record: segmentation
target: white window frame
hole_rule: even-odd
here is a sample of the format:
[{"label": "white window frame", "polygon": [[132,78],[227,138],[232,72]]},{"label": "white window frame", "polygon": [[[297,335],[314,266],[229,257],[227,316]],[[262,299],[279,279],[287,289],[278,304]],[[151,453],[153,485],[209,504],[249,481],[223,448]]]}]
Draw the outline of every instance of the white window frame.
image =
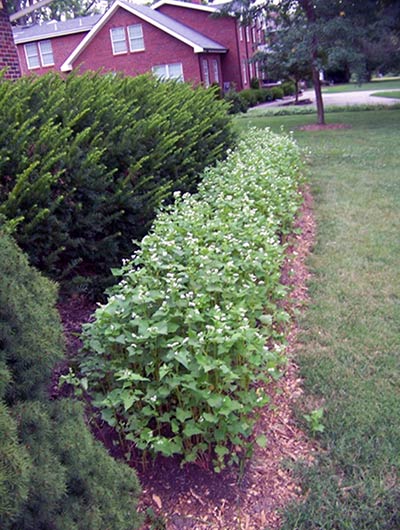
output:
[{"label": "white window frame", "polygon": [[[40,58],[41,65],[44,67],[54,66],[55,62],[54,61],[54,56],[52,46],[52,44],[50,40],[46,40],[42,41],[38,41],[38,47]],[[50,47],[50,51],[43,51],[42,46],[48,44]],[[45,57],[46,56],[47,56],[51,57],[49,62],[46,62]]]},{"label": "white window frame", "polygon": [[208,88],[210,85],[210,75],[208,61],[207,59],[202,59],[201,62],[203,78],[203,82],[205,87]]},{"label": "white window frame", "polygon": [[[38,48],[37,43],[28,43],[24,45],[25,55],[28,69],[36,69],[41,67],[39,51]],[[33,66],[30,63],[30,59],[34,57],[37,59],[38,64]],[[28,48],[35,50],[35,54],[33,55],[29,55],[28,50]]]},{"label": "white window frame", "polygon": [[[145,49],[144,41],[143,30],[142,24],[135,24],[127,27],[130,52],[134,53],[135,52],[144,51]],[[140,30],[140,35],[138,36],[133,36],[132,38],[131,32],[131,28],[133,31],[133,28],[139,28]],[[140,46],[133,48],[132,45],[133,41],[134,42],[138,42]]]},{"label": "white window frame", "polygon": [[[169,79],[173,79],[184,82],[183,71],[183,67],[182,63],[176,62],[178,63],[174,63],[155,65],[152,68],[152,70],[153,74],[157,77],[164,80]],[[171,68],[176,66],[179,66],[180,72],[181,72],[179,76],[171,76]],[[165,73],[164,75],[160,75],[156,73],[156,69],[161,69],[159,68],[164,68]]]},{"label": "white window frame", "polygon": [[244,35],[243,34],[243,27],[240,21],[238,21],[238,24],[239,38],[242,43]]},{"label": "white window frame", "polygon": [[[25,54],[27,66],[29,70],[38,69],[44,67],[50,67],[55,65],[54,56],[51,41],[49,40],[37,41],[39,42],[28,43],[24,45]],[[50,48],[50,51],[44,51],[44,44],[48,44]],[[31,60],[34,58],[38,63],[32,66]],[[29,50],[34,51],[34,53],[30,53]],[[46,59],[47,55],[51,60]]]},{"label": "white window frame", "polygon": [[[167,68],[169,77],[169,79],[171,79],[183,82],[184,81],[183,72],[183,64],[180,62],[176,62],[178,63],[171,63],[167,64]],[[180,72],[178,76],[174,75],[171,75],[172,66],[173,67],[179,67]]]},{"label": "white window frame", "polygon": [[247,26],[245,27],[246,35],[246,40],[249,44],[250,40],[250,33],[249,26]]},{"label": "white window frame", "polygon": [[[110,28],[110,38],[112,46],[112,49],[113,55],[120,55],[128,53],[128,48],[126,38],[126,33],[125,28],[124,26],[120,26],[118,27]],[[113,33],[117,30],[122,30],[123,35],[123,39],[115,40],[113,37]],[[124,41],[125,47],[126,48],[122,51],[116,51],[115,46],[116,43],[120,43]]]},{"label": "white window frame", "polygon": [[212,66],[213,76],[213,81],[219,84],[220,83],[220,79],[218,61],[215,59],[214,58],[211,62]]},{"label": "white window frame", "polygon": [[246,85],[248,84],[247,68],[247,64],[246,59],[242,59],[242,66],[243,80],[243,84]]},{"label": "white window frame", "polygon": [[253,65],[254,64],[250,62],[249,65],[249,73],[250,81],[254,76]]}]

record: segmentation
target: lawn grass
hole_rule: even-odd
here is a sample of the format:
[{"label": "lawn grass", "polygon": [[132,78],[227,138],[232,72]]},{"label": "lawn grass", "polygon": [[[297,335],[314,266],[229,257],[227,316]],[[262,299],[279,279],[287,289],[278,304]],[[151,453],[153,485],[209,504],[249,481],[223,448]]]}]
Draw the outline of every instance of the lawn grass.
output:
[{"label": "lawn grass", "polygon": [[330,93],[351,92],[355,91],[376,90],[383,90],[400,89],[400,77],[396,78],[391,78],[388,80],[384,79],[380,80],[373,80],[373,81],[364,83],[360,85],[356,83],[340,84],[331,86],[323,87],[323,93]]},{"label": "lawn grass", "polygon": [[[325,431],[320,437],[321,451],[314,466],[300,469],[303,487],[307,495],[304,503],[290,508],[285,515],[284,530],[398,530],[400,526],[400,280],[400,166],[398,161],[400,124],[400,110],[337,113],[327,116],[328,121],[347,123],[352,129],[308,132],[296,130],[300,124],[315,122],[315,116],[295,116],[248,119],[256,126],[270,126],[275,130],[292,130],[300,145],[312,151],[309,172],[314,196],[318,233],[315,249],[309,260],[309,266],[313,276],[310,285],[311,302],[300,321],[302,332],[298,357],[305,390],[305,403],[314,408],[323,407]],[[238,128],[245,127],[246,119],[237,120]]]},{"label": "lawn grass", "polygon": [[391,98],[400,99],[400,90],[396,91],[380,92],[378,92],[371,94],[371,96],[384,97]]}]

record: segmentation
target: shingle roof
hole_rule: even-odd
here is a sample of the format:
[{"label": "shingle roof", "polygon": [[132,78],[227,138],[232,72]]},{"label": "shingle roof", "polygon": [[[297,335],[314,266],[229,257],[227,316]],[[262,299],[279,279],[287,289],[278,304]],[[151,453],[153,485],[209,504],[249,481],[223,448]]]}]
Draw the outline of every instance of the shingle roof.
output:
[{"label": "shingle roof", "polygon": [[206,4],[208,5],[203,4],[186,1],[178,0],[159,0],[154,3],[151,7],[156,10],[160,7],[164,5],[170,5],[187,8],[196,10],[205,11],[212,13],[219,11],[219,7],[212,4]]},{"label": "shingle roof", "polygon": [[213,50],[223,52],[227,51],[225,47],[193,29],[153,9],[143,5],[133,4],[124,0],[119,0],[120,4],[124,5],[129,9],[133,8],[139,16],[141,14],[147,17],[160,26],[164,26],[165,29],[168,29],[178,36],[180,36],[207,51]]},{"label": "shingle roof", "polygon": [[14,39],[16,44],[21,43],[61,36],[64,35],[90,31],[91,28],[98,22],[102,15],[98,14],[84,17],[80,17],[63,21],[52,21],[38,25],[26,26],[27,27],[17,26],[13,27],[13,31]]}]

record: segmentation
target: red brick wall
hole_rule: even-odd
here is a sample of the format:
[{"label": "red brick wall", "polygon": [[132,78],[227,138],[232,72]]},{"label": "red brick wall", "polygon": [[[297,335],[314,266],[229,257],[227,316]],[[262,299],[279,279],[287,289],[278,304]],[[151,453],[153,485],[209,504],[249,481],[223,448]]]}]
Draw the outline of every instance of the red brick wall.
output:
[{"label": "red brick wall", "polygon": [[[159,11],[179,21],[205,35],[223,45],[229,50],[226,56],[222,56],[222,77],[224,82],[234,83],[237,89],[240,90],[249,87],[249,66],[247,63],[248,58],[252,56],[253,52],[252,32],[250,32],[250,43],[246,41],[245,29],[243,27],[243,40],[240,41],[237,21],[232,17],[214,18],[211,13],[189,7],[183,7],[165,4],[159,7]],[[247,83],[244,83],[243,76],[243,65],[245,63]]]},{"label": "red brick wall", "polygon": [[[202,82],[198,54],[195,54],[192,47],[185,44],[132,14],[119,8],[109,21],[99,31],[93,40],[85,49],[75,61],[74,68],[79,66],[80,71],[104,69],[106,71],[116,72],[120,71],[132,76],[144,73],[150,70],[152,66],[181,62],[183,66],[184,81],[196,83]],[[110,34],[110,28],[132,25],[130,24],[142,24],[145,49],[144,51],[130,52],[119,55],[113,55]]]},{"label": "red brick wall", "polygon": [[31,69],[28,69],[25,52],[24,44],[18,44],[17,47],[19,59],[21,67],[21,71],[23,75],[32,74],[41,75],[53,70],[60,71],[60,67],[84,37],[86,33],[81,33],[57,37],[51,39],[54,61],[55,62],[54,66],[43,67]]},{"label": "red brick wall", "polygon": [[6,78],[14,79],[20,77],[21,74],[20,69],[17,52],[14,42],[11,27],[6,9],[2,7],[2,3],[0,1],[0,70],[7,67],[7,71],[5,75]]}]

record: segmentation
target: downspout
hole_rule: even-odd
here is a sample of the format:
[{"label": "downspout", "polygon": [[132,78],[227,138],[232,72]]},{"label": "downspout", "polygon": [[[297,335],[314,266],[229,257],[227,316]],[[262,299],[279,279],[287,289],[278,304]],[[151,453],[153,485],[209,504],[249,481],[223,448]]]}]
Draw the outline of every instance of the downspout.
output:
[{"label": "downspout", "polygon": [[201,60],[202,58],[200,53],[198,56],[199,69],[200,73],[200,82],[204,87],[204,84],[203,74]]},{"label": "downspout", "polygon": [[[243,85],[244,85],[243,81],[242,70],[241,56],[240,52],[239,35],[238,25],[235,20],[235,30],[236,40],[237,50],[239,65],[239,77],[240,79],[241,87],[239,87],[240,90],[243,89]],[[239,19],[238,22],[240,23]]]}]

